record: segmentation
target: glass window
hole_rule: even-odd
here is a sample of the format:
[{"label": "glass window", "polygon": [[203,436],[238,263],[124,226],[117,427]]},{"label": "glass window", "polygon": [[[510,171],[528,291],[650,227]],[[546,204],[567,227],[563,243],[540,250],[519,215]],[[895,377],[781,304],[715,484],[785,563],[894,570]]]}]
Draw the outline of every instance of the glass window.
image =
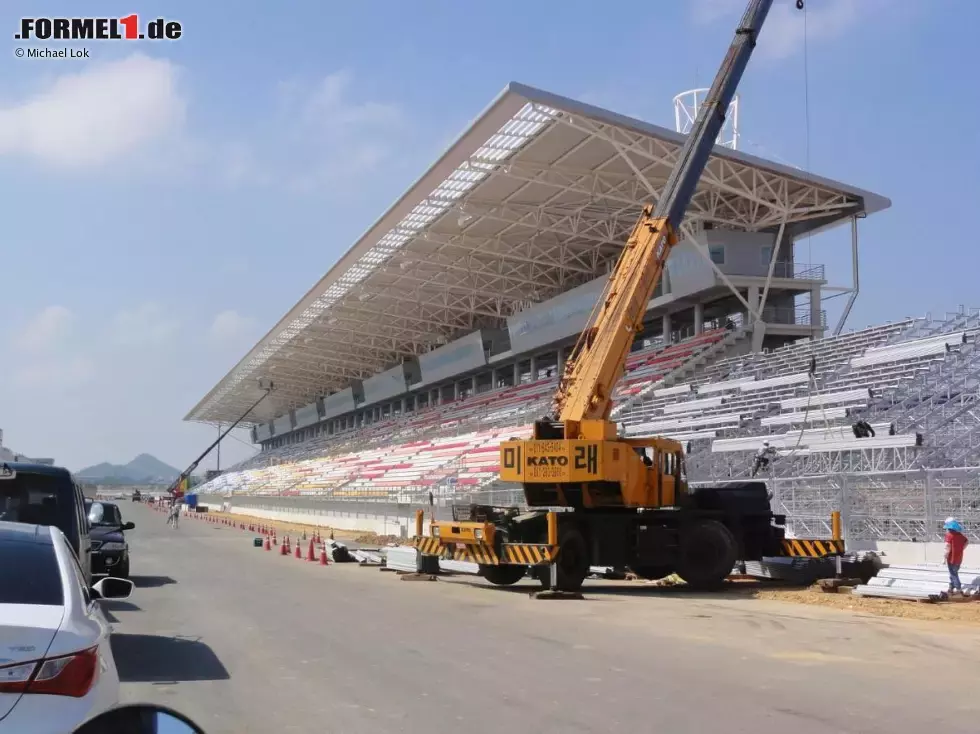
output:
[{"label": "glass window", "polygon": [[52,545],[30,541],[9,540],[0,542],[0,557],[4,558],[0,566],[0,604],[30,604],[59,606],[64,604],[64,595],[55,551]]},{"label": "glass window", "polygon": [[80,588],[81,593],[87,606],[92,603],[91,596],[88,585],[85,579],[85,575],[81,568],[78,558],[73,549],[69,548],[72,562],[70,565],[76,582]]},{"label": "glass window", "polygon": [[13,479],[0,480],[0,520],[58,527],[69,537],[74,537],[72,514],[75,510],[75,489],[72,483],[61,477],[19,471]]},{"label": "glass window", "polygon": [[725,250],[724,246],[711,246],[709,249],[709,257],[712,262],[718,265],[725,265]]},{"label": "glass window", "polygon": [[768,267],[772,254],[773,249],[772,246],[765,246],[760,249],[760,257],[762,264]]},{"label": "glass window", "polygon": [[122,525],[121,513],[117,505],[107,503],[95,502],[96,503],[86,502],[89,522],[94,526],[117,526]]}]

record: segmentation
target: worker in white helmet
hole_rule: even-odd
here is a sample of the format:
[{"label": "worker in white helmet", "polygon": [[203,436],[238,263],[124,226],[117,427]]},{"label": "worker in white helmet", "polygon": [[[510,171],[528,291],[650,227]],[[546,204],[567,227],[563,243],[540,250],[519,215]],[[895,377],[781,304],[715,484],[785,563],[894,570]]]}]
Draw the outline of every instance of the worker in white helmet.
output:
[{"label": "worker in white helmet", "polygon": [[756,453],[752,473],[753,478],[759,471],[768,468],[772,459],[779,455],[771,445],[769,440],[764,440],[762,445]]}]

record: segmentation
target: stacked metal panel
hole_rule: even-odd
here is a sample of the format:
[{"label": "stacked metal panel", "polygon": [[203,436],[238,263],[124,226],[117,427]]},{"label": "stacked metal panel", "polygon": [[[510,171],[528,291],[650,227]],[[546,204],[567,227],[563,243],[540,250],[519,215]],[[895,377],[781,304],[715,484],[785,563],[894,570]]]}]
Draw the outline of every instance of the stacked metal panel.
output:
[{"label": "stacked metal panel", "polygon": [[[859,596],[927,600],[940,600],[946,598],[946,593],[949,586],[949,574],[945,565],[937,564],[917,564],[915,565],[891,565],[881,569],[875,577],[870,580],[868,584],[856,587],[853,593]],[[980,568],[962,568],[959,574],[965,593],[969,595],[980,594]]]},{"label": "stacked metal panel", "polygon": [[472,574],[479,574],[479,565],[471,562],[439,559],[440,571],[447,573]]},{"label": "stacked metal panel", "polygon": [[419,571],[419,562],[417,549],[411,546],[398,546],[396,547],[389,547],[384,549],[385,563],[386,568],[394,570],[415,573]]},{"label": "stacked metal panel", "polygon": [[835,572],[835,561],[831,559],[822,559],[779,557],[765,558],[761,561],[750,561],[745,563],[745,574],[751,577],[784,581],[789,583],[803,585],[810,584],[820,578],[832,577]]}]

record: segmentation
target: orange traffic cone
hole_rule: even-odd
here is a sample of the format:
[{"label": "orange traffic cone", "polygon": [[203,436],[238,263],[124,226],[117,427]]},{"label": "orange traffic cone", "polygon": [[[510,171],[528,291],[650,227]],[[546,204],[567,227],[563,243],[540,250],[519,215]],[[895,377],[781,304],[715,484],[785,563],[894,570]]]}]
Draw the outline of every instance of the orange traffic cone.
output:
[{"label": "orange traffic cone", "polygon": [[302,559],[302,555],[300,546],[300,542],[297,542],[296,546],[295,547],[295,552],[294,554],[296,559]]},{"label": "orange traffic cone", "polygon": [[330,565],[328,563],[326,548],[325,544],[321,549],[319,561],[319,565],[324,566]]},{"label": "orange traffic cone", "polygon": [[264,544],[264,549],[267,551],[271,551],[271,547],[269,538],[270,537],[266,536]]},{"label": "orange traffic cone", "polygon": [[314,547],[314,541],[310,538],[306,561],[315,561],[316,559]]},{"label": "orange traffic cone", "polygon": [[288,550],[286,539],[284,538],[281,546],[280,547],[280,555],[284,556],[288,555],[289,551]]}]

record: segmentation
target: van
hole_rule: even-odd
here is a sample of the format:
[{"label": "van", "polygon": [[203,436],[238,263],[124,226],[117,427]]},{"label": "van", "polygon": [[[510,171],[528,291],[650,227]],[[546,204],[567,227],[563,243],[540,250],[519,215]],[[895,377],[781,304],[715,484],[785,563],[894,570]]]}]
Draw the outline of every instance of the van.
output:
[{"label": "van", "polygon": [[22,462],[0,462],[0,521],[16,522],[57,527],[65,536],[76,554],[88,584],[92,584],[90,530],[85,508],[83,492],[67,469],[41,464]]}]

